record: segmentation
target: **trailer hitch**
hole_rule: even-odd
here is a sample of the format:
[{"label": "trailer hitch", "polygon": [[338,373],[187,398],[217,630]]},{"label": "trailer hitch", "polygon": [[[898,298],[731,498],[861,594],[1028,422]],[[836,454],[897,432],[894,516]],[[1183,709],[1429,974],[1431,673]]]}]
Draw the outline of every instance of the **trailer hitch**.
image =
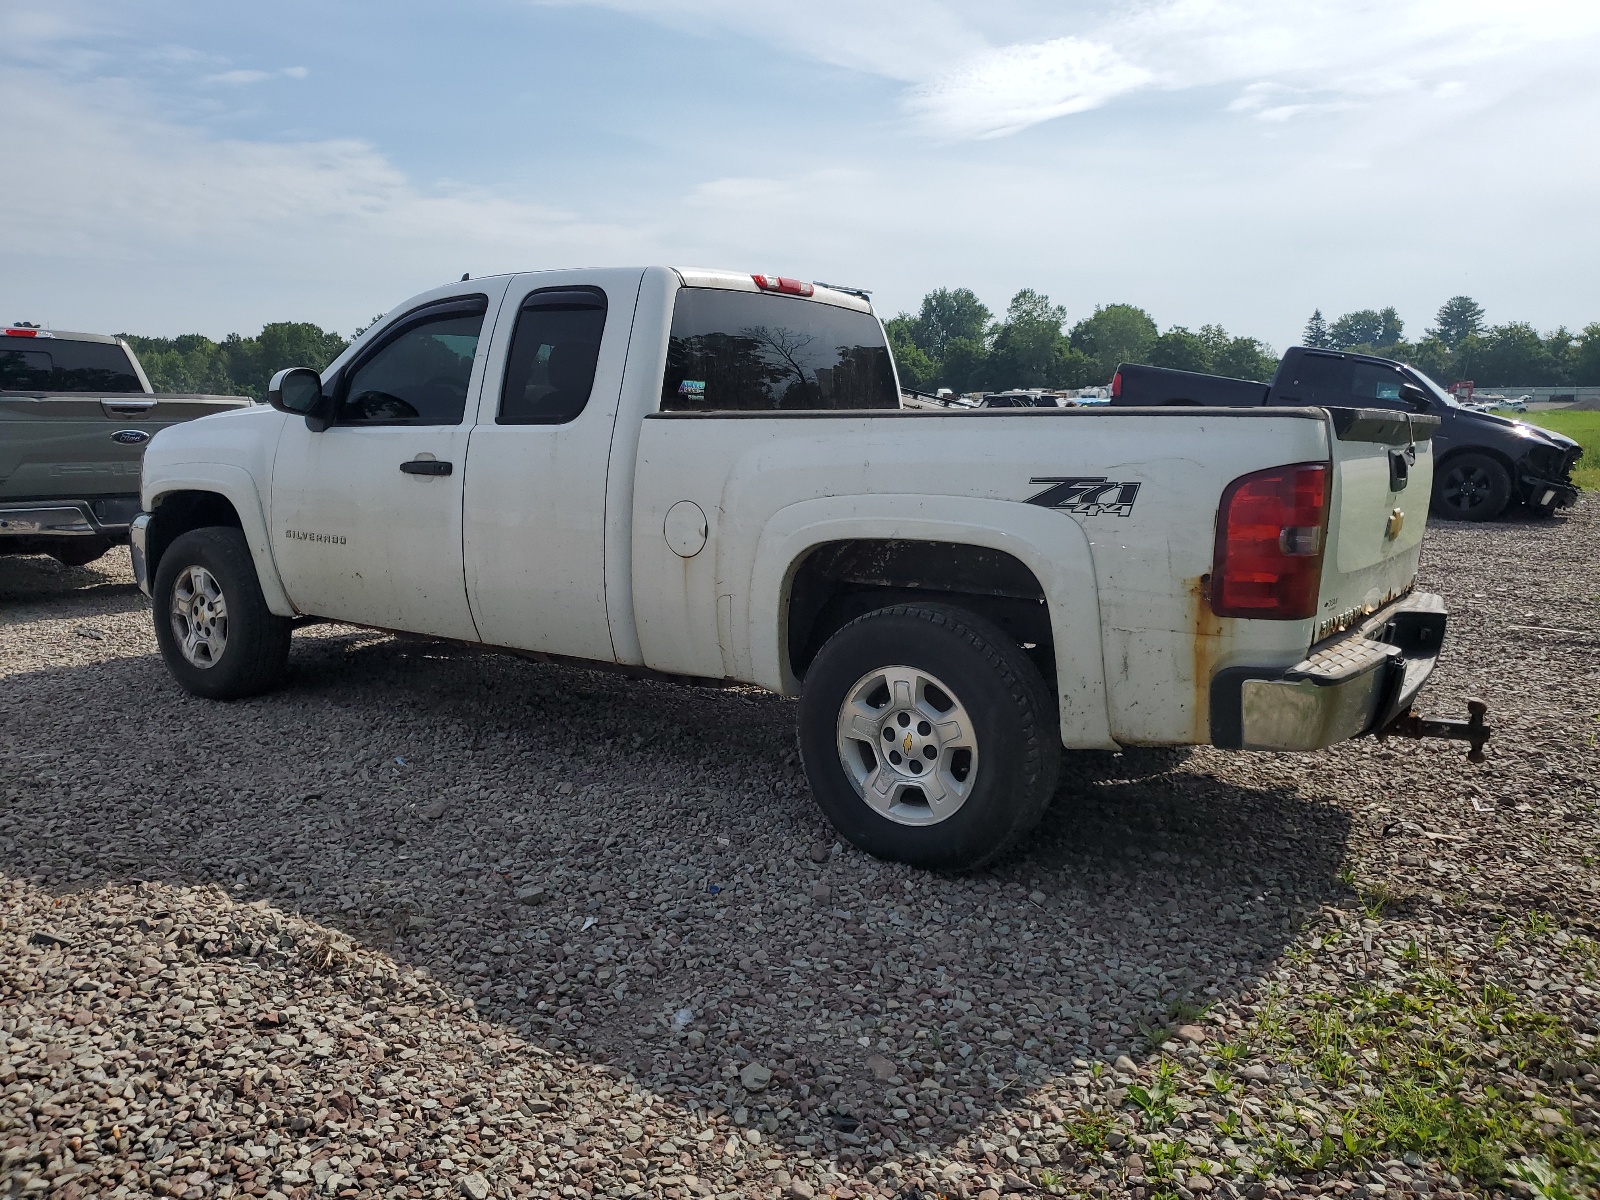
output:
[{"label": "trailer hitch", "polygon": [[1487,704],[1482,700],[1468,699],[1469,718],[1465,721],[1434,717],[1421,717],[1410,709],[1398,715],[1376,734],[1380,741],[1392,736],[1418,739],[1437,738],[1470,742],[1468,761],[1475,763],[1485,762],[1484,746],[1491,737],[1492,730],[1485,722]]}]

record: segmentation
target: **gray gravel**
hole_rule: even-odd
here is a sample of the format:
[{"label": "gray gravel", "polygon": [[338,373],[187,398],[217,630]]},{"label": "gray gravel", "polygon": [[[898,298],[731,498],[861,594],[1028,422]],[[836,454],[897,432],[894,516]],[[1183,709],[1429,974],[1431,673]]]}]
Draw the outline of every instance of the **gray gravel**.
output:
[{"label": "gray gravel", "polygon": [[[1470,766],[1458,745],[1365,742],[1306,757],[1157,752],[1071,755],[1061,795],[1031,844],[993,871],[952,879],[879,863],[838,842],[813,806],[796,759],[793,704],[757,691],[687,690],[330,625],[297,633],[288,687],[230,706],[191,699],[167,679],[122,550],[83,570],[35,558],[0,561],[0,1177],[19,1193],[226,1196],[850,1196],[1048,1191],[1146,1196],[1433,1193],[1581,1194],[1600,1182],[1596,1101],[1600,799],[1596,778],[1600,502],[1589,498],[1557,522],[1431,529],[1422,584],[1445,593],[1455,615],[1429,705],[1459,715],[1469,694],[1486,697],[1497,733],[1486,766]],[[1399,1116],[1392,1081],[1496,1117],[1463,1151],[1468,1116]],[[1328,1033],[1343,1012],[1355,1033]]]}]

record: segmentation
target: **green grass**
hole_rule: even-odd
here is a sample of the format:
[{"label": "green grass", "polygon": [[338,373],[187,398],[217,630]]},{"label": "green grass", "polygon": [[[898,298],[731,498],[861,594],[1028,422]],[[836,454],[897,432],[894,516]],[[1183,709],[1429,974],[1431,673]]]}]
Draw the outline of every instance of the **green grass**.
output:
[{"label": "green grass", "polygon": [[1584,449],[1583,457],[1573,472],[1573,483],[1584,490],[1600,490],[1600,412],[1552,410],[1521,414],[1517,418],[1566,435],[1580,442]]}]

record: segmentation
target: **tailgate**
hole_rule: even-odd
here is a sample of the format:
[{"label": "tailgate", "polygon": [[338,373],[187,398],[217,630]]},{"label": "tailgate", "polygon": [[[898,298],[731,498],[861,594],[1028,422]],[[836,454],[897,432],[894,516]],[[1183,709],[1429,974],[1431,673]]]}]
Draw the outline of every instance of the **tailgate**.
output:
[{"label": "tailgate", "polygon": [[137,493],[144,446],[159,429],[206,415],[249,405],[247,398],[191,395],[107,394],[57,394],[0,394],[0,499],[70,498]]},{"label": "tailgate", "polygon": [[1313,643],[1358,621],[1412,587],[1417,572],[1432,490],[1432,435],[1440,423],[1437,417],[1384,410],[1330,408],[1330,454],[1333,471],[1328,530],[1319,595],[1318,623]]}]

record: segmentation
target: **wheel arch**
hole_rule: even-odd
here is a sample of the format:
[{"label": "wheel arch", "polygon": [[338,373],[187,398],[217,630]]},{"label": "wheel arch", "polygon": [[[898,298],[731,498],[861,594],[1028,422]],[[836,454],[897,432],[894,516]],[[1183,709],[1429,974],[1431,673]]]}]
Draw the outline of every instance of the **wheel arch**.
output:
[{"label": "wheel arch", "polygon": [[238,527],[245,537],[267,607],[274,615],[289,617],[298,615],[284,588],[271,552],[268,529],[253,478],[242,468],[218,464],[199,464],[180,475],[167,475],[158,483],[147,487],[144,509],[152,515],[146,539],[147,575],[153,580],[162,555],[177,537],[190,530],[210,526]]},{"label": "wheel arch", "polygon": [[[876,495],[812,499],[779,510],[763,528],[751,567],[748,607],[736,652],[747,659],[742,675],[789,695],[798,694],[806,654],[816,652],[815,621],[840,593],[807,596],[820,561],[848,566],[840,577],[851,593],[879,597],[873,608],[911,598],[969,604],[994,620],[995,601],[1041,604],[1048,616],[1039,628],[1050,638],[1063,743],[1071,747],[1115,748],[1109,725],[1098,597],[1091,550],[1082,528],[1070,516],[1008,501],[952,497]],[[959,571],[1001,571],[1006,574],[987,594],[959,585]],[[858,569],[863,563],[883,570],[870,580]],[[840,616],[849,611],[848,603],[833,610]]]}]

